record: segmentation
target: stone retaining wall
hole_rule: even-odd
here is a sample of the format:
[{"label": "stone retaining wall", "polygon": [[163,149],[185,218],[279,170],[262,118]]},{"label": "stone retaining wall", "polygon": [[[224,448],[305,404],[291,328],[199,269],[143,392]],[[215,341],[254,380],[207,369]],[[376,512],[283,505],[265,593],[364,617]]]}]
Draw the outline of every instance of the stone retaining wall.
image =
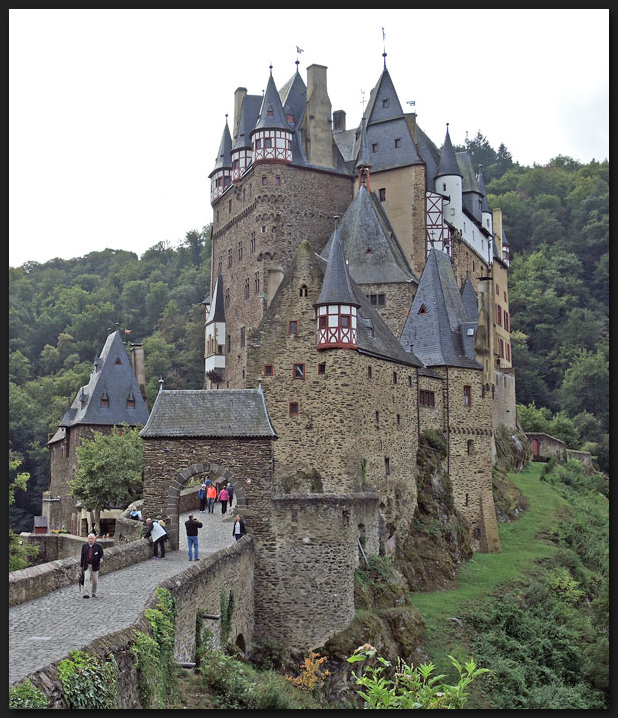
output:
[{"label": "stone retaining wall", "polygon": [[[229,602],[230,591],[234,595],[229,641],[249,653],[252,643],[253,603],[253,574],[254,548],[252,538],[247,535],[234,544],[206,557],[198,564],[194,563],[180,574],[162,583],[161,587],[170,590],[176,601],[176,626],[175,659],[178,663],[195,662],[196,627],[198,612],[213,617],[204,621],[204,625],[212,634],[215,645],[221,645],[221,622],[218,618],[221,606],[221,591]],[[107,661],[112,654],[118,664],[118,709],[142,709],[139,696],[138,674],[131,650],[139,631],[152,636],[152,630],[144,611],[132,626],[96,639],[80,649],[100,662]],[[48,708],[66,709],[58,670],[59,660],[27,676],[33,685],[42,690],[49,700]],[[145,610],[155,608],[158,602],[156,589],[145,604]]]},{"label": "stone retaining wall", "polygon": [[[66,586],[77,583],[80,571],[80,555],[75,555],[15,571],[9,572],[9,607],[34,599]],[[100,570],[101,575],[117,570],[150,558],[152,549],[150,543],[146,538],[131,543],[105,549],[105,558]],[[81,537],[80,542],[80,550],[85,541]],[[57,535],[66,538],[67,535]]]}]

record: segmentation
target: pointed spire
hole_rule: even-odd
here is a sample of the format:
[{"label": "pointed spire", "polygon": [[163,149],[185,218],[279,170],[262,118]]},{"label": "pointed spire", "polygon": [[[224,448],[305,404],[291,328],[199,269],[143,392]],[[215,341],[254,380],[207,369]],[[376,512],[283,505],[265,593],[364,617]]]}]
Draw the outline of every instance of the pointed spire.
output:
[{"label": "pointed spire", "polygon": [[436,177],[444,175],[453,175],[462,176],[459,169],[455,153],[452,144],[448,128],[449,123],[447,123],[446,135],[440,158],[440,161]]},{"label": "pointed spire", "polygon": [[366,126],[366,119],[364,115],[361,122],[360,134],[360,141],[357,161],[355,167],[358,171],[359,181],[359,187],[365,185],[369,191],[370,189],[369,183],[370,171],[372,164],[369,158],[369,153]]},{"label": "pointed spire", "polygon": [[270,66],[270,74],[256,125],[252,131],[252,134],[259,130],[266,129],[284,129],[289,131],[290,129],[272,74],[272,66]]},{"label": "pointed spire", "polygon": [[231,168],[231,157],[232,139],[228,124],[228,116],[226,113],[225,118],[225,124],[215,164],[214,170]]},{"label": "pointed spire", "polygon": [[[341,243],[338,225],[335,229],[330,250],[328,264],[325,272],[321,294],[320,294],[315,306],[329,304],[344,304],[351,305],[356,307],[360,306],[359,302],[355,299]],[[335,217],[337,222],[339,217]]]}]

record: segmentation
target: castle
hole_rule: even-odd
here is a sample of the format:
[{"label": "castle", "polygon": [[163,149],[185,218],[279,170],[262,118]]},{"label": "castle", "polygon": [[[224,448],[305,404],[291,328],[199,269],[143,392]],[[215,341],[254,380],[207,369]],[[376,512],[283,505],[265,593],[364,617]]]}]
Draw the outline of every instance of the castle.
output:
[{"label": "castle", "polygon": [[[468,522],[474,551],[500,552],[492,490],[494,431],[499,424],[515,425],[515,388],[509,337],[508,280],[509,251],[499,209],[489,211],[482,174],[474,174],[468,153],[455,153],[447,128],[441,152],[421,129],[414,113],[404,113],[385,64],[358,127],[348,131],[344,112],[331,110],[324,66],[309,66],[306,85],[298,72],[278,91],[271,71],[263,97],[236,89],[232,129],[226,121],[210,182],[212,208],[212,285],[205,306],[204,390],[160,391],[141,433],[145,444],[144,513],[166,517],[173,548],[177,547],[180,490],[196,477],[207,475],[217,481],[231,481],[256,548],[254,640],[269,638],[284,646],[318,647],[354,616],[353,573],[361,558],[381,553],[393,556],[410,529],[416,505],[417,454],[422,433],[431,429],[444,437],[455,506]],[[312,609],[320,593],[319,621]]]}]

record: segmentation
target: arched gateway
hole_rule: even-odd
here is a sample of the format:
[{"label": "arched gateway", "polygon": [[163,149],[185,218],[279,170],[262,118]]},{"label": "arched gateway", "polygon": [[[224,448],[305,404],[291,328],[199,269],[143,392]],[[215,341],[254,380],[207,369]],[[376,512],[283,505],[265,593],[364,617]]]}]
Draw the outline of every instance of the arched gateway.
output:
[{"label": "arched gateway", "polygon": [[180,493],[194,475],[208,473],[213,481],[225,479],[233,485],[239,508],[244,517],[249,530],[257,528],[266,512],[273,467],[272,441],[277,438],[269,417],[261,388],[256,389],[234,390],[160,390],[147,422],[140,433],[145,445],[144,490],[143,515],[164,518],[170,535],[170,549],[175,550],[179,545],[179,513]]}]

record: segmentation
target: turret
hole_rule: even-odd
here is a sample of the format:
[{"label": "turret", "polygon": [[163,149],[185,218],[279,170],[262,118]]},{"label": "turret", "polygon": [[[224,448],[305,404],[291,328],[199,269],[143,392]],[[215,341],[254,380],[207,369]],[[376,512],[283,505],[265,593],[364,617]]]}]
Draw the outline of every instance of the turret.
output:
[{"label": "turret", "polygon": [[265,162],[279,162],[288,163],[292,161],[292,143],[294,131],[289,125],[277,90],[272,75],[272,68],[256,125],[251,132],[253,159],[255,165]]},{"label": "turret", "polygon": [[338,229],[335,228],[327,266],[320,295],[315,304],[317,319],[317,349],[321,350],[334,348],[351,349],[357,349],[357,310],[360,304],[354,296],[342,248]]},{"label": "turret", "polygon": [[440,162],[435,177],[435,191],[448,197],[448,205],[445,211],[445,219],[451,223],[460,217],[462,212],[462,176],[457,161],[450,137],[447,122],[447,128],[446,135],[440,158]]},{"label": "turret", "polygon": [[226,116],[226,121],[214,169],[209,176],[211,180],[211,203],[219,198],[231,184],[231,174],[232,170],[231,153],[232,142]]}]

